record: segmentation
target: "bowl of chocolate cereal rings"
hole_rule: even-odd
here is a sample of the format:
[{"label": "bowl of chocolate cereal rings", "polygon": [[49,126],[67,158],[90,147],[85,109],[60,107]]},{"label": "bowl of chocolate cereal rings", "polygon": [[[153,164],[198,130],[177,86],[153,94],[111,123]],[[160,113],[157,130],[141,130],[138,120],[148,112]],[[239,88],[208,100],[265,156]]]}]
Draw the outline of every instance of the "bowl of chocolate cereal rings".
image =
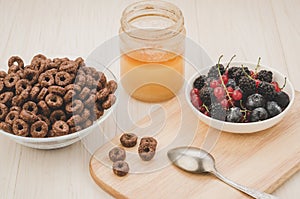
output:
[{"label": "bowl of chocolate cereal rings", "polygon": [[99,131],[99,125],[111,115],[117,101],[117,80],[113,73],[108,69],[100,71],[96,68],[91,66],[87,66],[81,57],[72,60],[66,57],[62,58],[55,58],[51,59],[41,54],[39,54],[33,57],[29,65],[25,65],[23,60],[17,56],[12,56],[8,61],[8,71],[0,70],[0,133],[25,146],[38,149],[52,149],[61,148],[73,144],[94,131]]}]

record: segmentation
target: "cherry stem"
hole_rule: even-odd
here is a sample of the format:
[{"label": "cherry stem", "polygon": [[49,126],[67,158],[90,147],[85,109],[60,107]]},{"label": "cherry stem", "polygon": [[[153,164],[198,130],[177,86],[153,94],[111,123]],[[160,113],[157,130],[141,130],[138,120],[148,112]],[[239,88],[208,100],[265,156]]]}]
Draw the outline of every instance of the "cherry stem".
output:
[{"label": "cherry stem", "polygon": [[258,60],[258,62],[255,68],[255,74],[257,74],[257,71],[260,66],[259,63],[260,65],[261,57],[259,57]]},{"label": "cherry stem", "polygon": [[284,83],[282,87],[280,87],[280,91],[281,90],[284,88],[285,88],[287,80],[287,77],[285,77]]},{"label": "cherry stem", "polygon": [[223,80],[222,75],[220,71],[220,61],[223,56],[222,54],[219,58],[217,66],[219,75],[221,82],[222,85],[224,89],[229,100],[228,100],[231,104],[233,107],[234,105],[232,101],[232,98],[231,98],[226,86]]},{"label": "cherry stem", "polygon": [[225,69],[225,72],[227,70],[230,65],[230,64],[232,61],[236,56],[237,55],[233,55],[229,62],[228,63]]},{"label": "cherry stem", "polygon": [[250,75],[246,72],[244,67],[243,64],[241,66],[244,73],[247,77],[254,80]]},{"label": "cherry stem", "polygon": [[208,108],[205,104],[202,104],[202,106],[207,110],[205,111],[210,112]]}]

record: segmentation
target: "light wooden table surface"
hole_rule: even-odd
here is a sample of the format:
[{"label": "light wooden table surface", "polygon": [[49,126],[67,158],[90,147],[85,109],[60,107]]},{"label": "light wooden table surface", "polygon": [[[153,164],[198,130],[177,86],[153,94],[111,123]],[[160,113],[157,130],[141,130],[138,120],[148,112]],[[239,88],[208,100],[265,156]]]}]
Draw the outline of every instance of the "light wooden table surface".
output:
[{"label": "light wooden table surface", "polygon": [[[177,0],[172,2],[179,6],[183,11],[188,36],[201,45],[215,61],[221,53],[228,58],[237,53],[238,60],[245,60],[255,62],[261,55],[263,64],[270,65],[288,76],[295,86],[296,90],[300,90],[300,55],[300,0],[294,0],[230,0],[226,1],[220,0]],[[0,67],[5,69],[8,58],[12,55],[20,55],[27,62],[37,53],[42,53],[48,55],[78,55],[85,57],[95,48],[107,39],[117,35],[122,10],[133,1],[125,0],[88,0],[84,1],[74,0],[45,0],[41,1],[27,0],[0,0]],[[15,198],[112,198],[97,186],[89,176],[88,165],[90,155],[84,148],[80,142],[69,147],[58,150],[44,151],[27,148],[15,143],[0,134],[0,198],[6,199]],[[273,194],[285,199],[298,199],[300,195],[300,173],[297,173]]]}]

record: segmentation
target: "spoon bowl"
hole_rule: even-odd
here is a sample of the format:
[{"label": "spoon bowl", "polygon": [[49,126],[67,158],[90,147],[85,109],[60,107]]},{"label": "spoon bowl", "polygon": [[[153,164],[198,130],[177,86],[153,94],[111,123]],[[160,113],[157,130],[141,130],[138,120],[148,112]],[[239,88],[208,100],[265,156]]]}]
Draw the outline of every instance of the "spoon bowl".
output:
[{"label": "spoon bowl", "polygon": [[215,166],[215,161],[212,155],[206,151],[199,148],[193,147],[179,147],[170,150],[167,154],[169,159],[174,165],[183,170],[188,172],[197,174],[204,173],[210,173],[214,175],[221,180],[232,187],[254,198],[261,199],[279,199],[272,195],[252,189],[236,183],[228,179],[218,172]]}]

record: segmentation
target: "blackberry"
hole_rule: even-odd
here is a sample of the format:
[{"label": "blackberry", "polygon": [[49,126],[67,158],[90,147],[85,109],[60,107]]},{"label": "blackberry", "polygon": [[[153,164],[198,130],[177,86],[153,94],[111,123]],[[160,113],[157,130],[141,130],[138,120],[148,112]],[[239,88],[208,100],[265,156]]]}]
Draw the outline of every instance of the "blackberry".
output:
[{"label": "blackberry", "polygon": [[228,70],[228,77],[232,79],[233,79],[235,71],[240,67],[230,67]]},{"label": "blackberry", "polygon": [[270,83],[271,83],[273,78],[273,73],[270,71],[264,70],[262,70],[258,72],[257,75],[257,79],[262,80],[260,81],[264,81]]},{"label": "blackberry", "polygon": [[206,81],[206,79],[207,79],[205,75],[200,75],[198,78],[197,77],[193,83],[193,87],[198,89],[199,90],[205,85]]},{"label": "blackberry", "polygon": [[246,97],[250,95],[255,93],[256,91],[256,84],[254,80],[246,76],[242,76],[239,81],[239,86],[243,92],[244,95],[242,96]]},{"label": "blackberry", "polygon": [[209,108],[209,112],[212,118],[220,120],[225,121],[226,115],[226,111],[222,106],[220,103],[212,103],[210,107]]},{"label": "blackberry", "polygon": [[199,95],[199,96],[202,101],[206,106],[210,106],[212,101],[213,93],[213,89],[207,86],[205,86],[200,90]]},{"label": "blackberry", "polygon": [[[219,77],[219,71],[217,70],[220,70],[221,75],[223,75],[225,73],[225,69],[223,65],[221,64],[215,64],[217,65],[213,66],[209,69],[208,74],[207,76],[215,79]],[[219,69],[217,68],[219,67]]]},{"label": "blackberry", "polygon": [[237,82],[239,82],[240,78],[244,76],[246,76],[245,71],[249,76],[250,74],[250,72],[248,68],[246,67],[244,67],[244,69],[241,67],[238,68],[238,70],[237,68],[233,74],[233,77],[232,78]]},{"label": "blackberry", "polygon": [[262,81],[264,82],[260,82],[260,84],[259,84],[257,89],[258,93],[262,95],[267,101],[273,101],[276,97],[276,92],[274,86],[272,84]]}]

